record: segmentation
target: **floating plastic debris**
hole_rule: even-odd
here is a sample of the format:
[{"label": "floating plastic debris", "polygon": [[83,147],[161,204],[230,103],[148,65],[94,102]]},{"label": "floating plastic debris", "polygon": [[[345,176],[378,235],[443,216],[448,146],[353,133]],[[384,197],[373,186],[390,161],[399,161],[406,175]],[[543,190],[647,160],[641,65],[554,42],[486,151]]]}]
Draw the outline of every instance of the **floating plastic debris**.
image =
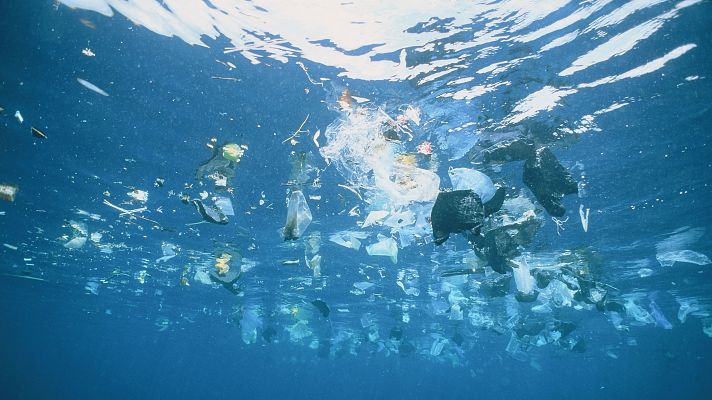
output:
[{"label": "floating plastic debris", "polygon": [[239,163],[241,159],[244,154],[246,147],[242,146],[232,143],[222,146],[222,154],[223,158],[234,162]]},{"label": "floating plastic debris", "polygon": [[14,115],[14,116],[18,121],[21,125],[24,121],[24,119],[20,111],[16,111]]},{"label": "floating plastic debris", "polygon": [[257,341],[258,331],[262,329],[263,324],[261,307],[257,305],[248,305],[242,307],[242,318],[240,319],[241,339],[246,344],[253,344]]},{"label": "floating plastic debris", "polygon": [[414,107],[410,105],[408,105],[403,115],[413,122],[418,126],[420,126],[421,118],[421,112],[419,108]]},{"label": "floating plastic debris", "polygon": [[535,287],[536,289],[536,281],[531,274],[530,269],[525,260],[521,259],[522,260],[512,260],[513,265],[512,269],[516,287],[520,295],[517,299],[521,301],[534,301],[536,298]]},{"label": "floating plastic debris", "polygon": [[15,200],[17,192],[19,190],[17,186],[12,184],[0,183],[0,199],[12,202]]},{"label": "floating plastic debris", "polygon": [[288,200],[287,211],[287,219],[283,230],[284,240],[295,240],[302,236],[312,220],[312,215],[305,198],[301,190],[293,189],[290,193]]},{"label": "floating plastic debris", "polygon": [[135,275],[135,279],[141,284],[145,284],[146,280],[147,277],[150,276],[147,271],[148,270],[140,270],[142,271],[138,271]]},{"label": "floating plastic debris", "polygon": [[642,278],[648,277],[652,275],[654,271],[652,269],[648,268],[642,268],[637,271],[638,275]]},{"label": "floating plastic debris", "polygon": [[137,201],[143,202],[144,203],[148,201],[148,192],[146,191],[141,190],[137,189],[135,189],[130,192],[127,193],[127,195]]},{"label": "floating plastic debris", "polygon": [[363,281],[365,282],[356,282],[352,285],[356,288],[360,290],[365,291],[375,286],[375,284],[371,282],[367,282]]},{"label": "floating plastic debris", "polygon": [[428,141],[423,141],[417,146],[416,150],[418,154],[426,155],[428,156],[433,154],[433,152],[432,143]]},{"label": "floating plastic debris", "polygon": [[331,235],[328,239],[332,242],[340,245],[344,247],[350,248],[355,250],[359,250],[361,246],[361,240],[366,239],[369,235],[365,232],[347,231],[343,231]]},{"label": "floating plastic debris", "polygon": [[675,251],[671,251],[656,255],[657,261],[664,267],[668,267],[673,265],[678,262],[700,265],[707,265],[712,263],[712,262],[706,255],[690,250],[679,250]]},{"label": "floating plastic debris", "polygon": [[203,219],[205,221],[216,224],[223,225],[227,224],[229,222],[227,218],[218,207],[211,205],[205,205],[201,200],[194,199],[192,202]]},{"label": "floating plastic debris", "polygon": [[475,234],[478,234],[484,218],[483,209],[479,196],[471,190],[459,190],[448,192],[442,192],[438,195],[431,212],[431,217],[434,243],[439,245],[443,243],[448,239],[450,234],[465,231],[471,231]]},{"label": "floating plastic debris", "polygon": [[680,306],[677,315],[677,317],[680,323],[685,323],[688,315],[696,312],[701,311],[701,308],[694,300],[676,299]]},{"label": "floating plastic debris", "polygon": [[665,316],[660,308],[655,301],[655,297],[656,299],[658,293],[654,292],[648,295],[650,301],[649,304],[650,314],[654,320],[656,325],[663,328],[668,330],[673,328],[672,324],[669,321]]},{"label": "floating plastic debris", "polygon": [[582,203],[579,208],[579,214],[581,222],[584,232],[588,232],[589,222],[589,215],[590,209],[586,208],[584,214],[584,206]]},{"label": "floating plastic debris", "polygon": [[18,250],[18,247],[7,243],[3,243],[3,246],[9,249],[14,250]]},{"label": "floating plastic debris", "polygon": [[390,257],[391,261],[395,264],[397,263],[398,249],[396,241],[390,237],[385,238],[379,234],[379,242],[367,246],[366,250],[369,255],[376,256],[385,256]]},{"label": "floating plastic debris", "polygon": [[34,127],[31,127],[31,132],[33,135],[35,137],[43,139],[47,139],[47,135],[45,133]]},{"label": "floating plastic debris", "polygon": [[213,199],[216,207],[220,209],[224,215],[229,216],[233,216],[235,215],[232,203],[229,197],[216,197]]},{"label": "floating plastic debris", "polygon": [[447,171],[449,176],[454,190],[471,190],[479,196],[482,203],[485,203],[492,199],[496,190],[492,181],[486,174],[469,168],[452,168]]},{"label": "floating plastic debris", "polygon": [[78,82],[79,83],[86,88],[90,90],[103,96],[109,96],[109,94],[103,90],[92,83],[80,78],[76,78]]},{"label": "floating plastic debris", "polygon": [[99,282],[95,281],[88,281],[85,285],[84,289],[89,293],[94,295],[98,295],[100,293],[98,293],[100,286]]},{"label": "floating plastic debris", "polygon": [[165,262],[177,256],[177,253],[179,250],[178,246],[168,242],[162,242],[161,247],[162,252],[162,256],[154,261],[157,263]]},{"label": "floating plastic debris", "polygon": [[523,178],[524,183],[529,187],[539,202],[552,217],[562,218],[565,214],[565,210],[561,203],[562,198],[566,195],[570,194],[574,194],[578,192],[578,185],[568,170],[561,165],[551,150],[546,147],[543,147],[536,150],[535,154],[526,160],[524,167]]},{"label": "floating plastic debris", "polygon": [[371,211],[368,215],[364,221],[361,228],[365,228],[369,226],[378,224],[390,213],[387,211],[381,210],[377,210],[375,211]]},{"label": "floating plastic debris", "polygon": [[99,243],[101,240],[103,236],[101,233],[98,232],[94,232],[90,234],[89,238],[92,242],[97,243]]},{"label": "floating plastic debris", "polygon": [[318,299],[311,302],[311,304],[320,312],[323,317],[328,318],[330,313],[330,309],[326,303],[323,301]]}]

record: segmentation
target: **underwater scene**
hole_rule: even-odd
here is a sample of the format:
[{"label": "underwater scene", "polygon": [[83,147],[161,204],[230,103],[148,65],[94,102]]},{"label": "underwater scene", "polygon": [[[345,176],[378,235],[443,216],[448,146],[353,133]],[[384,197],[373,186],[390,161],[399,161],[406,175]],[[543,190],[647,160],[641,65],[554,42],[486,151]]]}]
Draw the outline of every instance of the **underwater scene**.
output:
[{"label": "underwater scene", "polygon": [[415,0],[402,2],[367,0],[58,0],[1,2],[0,9],[0,241],[0,399],[553,399],[705,399],[712,390],[712,4],[709,0]]}]

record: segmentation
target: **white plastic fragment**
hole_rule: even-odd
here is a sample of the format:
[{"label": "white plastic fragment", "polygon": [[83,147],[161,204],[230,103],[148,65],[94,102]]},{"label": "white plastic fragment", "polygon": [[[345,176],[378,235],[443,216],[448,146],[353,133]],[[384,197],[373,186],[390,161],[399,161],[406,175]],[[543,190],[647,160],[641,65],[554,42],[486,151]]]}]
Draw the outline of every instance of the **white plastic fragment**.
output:
[{"label": "white plastic fragment", "polygon": [[579,208],[579,214],[582,226],[584,231],[586,232],[588,231],[589,221],[589,215],[590,209],[588,208],[585,209],[585,215],[584,212],[584,207],[582,203]]},{"label": "white plastic fragment", "polygon": [[18,250],[18,247],[13,245],[11,245],[7,243],[3,243],[3,246],[12,250]]},{"label": "white plastic fragment", "polygon": [[20,111],[19,110],[15,112],[14,116],[18,121],[21,125],[24,121],[24,119]]}]

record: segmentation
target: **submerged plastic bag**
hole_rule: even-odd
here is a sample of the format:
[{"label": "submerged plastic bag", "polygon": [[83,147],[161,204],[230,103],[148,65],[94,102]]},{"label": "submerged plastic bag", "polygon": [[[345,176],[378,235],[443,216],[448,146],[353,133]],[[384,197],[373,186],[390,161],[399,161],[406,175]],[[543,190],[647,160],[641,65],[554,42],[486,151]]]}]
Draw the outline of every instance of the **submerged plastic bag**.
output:
[{"label": "submerged plastic bag", "polygon": [[454,190],[471,190],[477,194],[483,203],[485,203],[492,199],[496,191],[496,189],[491,179],[484,173],[468,168],[451,168],[448,172]]},{"label": "submerged plastic bag", "polygon": [[295,240],[302,236],[311,222],[312,220],[312,215],[306,200],[301,190],[292,190],[288,199],[288,203],[287,218],[283,232],[284,240]]}]

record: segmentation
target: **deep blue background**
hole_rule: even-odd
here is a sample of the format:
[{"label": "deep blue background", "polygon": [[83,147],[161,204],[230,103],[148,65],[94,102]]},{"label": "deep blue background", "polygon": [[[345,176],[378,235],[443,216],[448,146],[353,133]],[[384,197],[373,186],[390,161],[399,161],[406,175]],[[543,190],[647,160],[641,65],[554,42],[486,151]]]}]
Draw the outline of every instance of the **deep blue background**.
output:
[{"label": "deep blue background", "polygon": [[[673,298],[664,294],[659,302],[675,326],[669,331],[654,327],[633,327],[630,334],[616,332],[600,314],[586,314],[588,351],[580,355],[549,347],[537,350],[541,372],[503,352],[510,336],[483,332],[465,367],[455,367],[419,358],[362,354],[329,360],[317,359],[311,350],[286,343],[243,345],[239,330],[222,317],[197,313],[200,308],[229,309],[232,300],[224,293],[187,292],[177,287],[164,288],[167,313],[179,322],[163,333],[154,325],[156,309],[165,305],[156,295],[134,296],[128,291],[90,296],[82,289],[88,277],[103,277],[107,269],[136,261],[127,254],[104,255],[68,254],[55,238],[68,231],[60,226],[79,208],[112,215],[100,205],[104,189],[121,195],[127,185],[151,189],[156,176],[165,177],[169,188],[178,190],[192,181],[196,164],[210,156],[204,145],[211,136],[235,140],[251,147],[242,163],[235,206],[241,210],[257,203],[263,190],[278,209],[237,216],[235,223],[252,234],[260,245],[250,257],[262,260],[280,240],[275,233],[283,224],[282,208],[291,147],[277,146],[309,113],[312,130],[328,125],[337,116],[321,102],[334,93],[309,86],[301,70],[293,63],[256,66],[234,57],[240,82],[210,80],[211,75],[227,75],[223,66],[215,62],[226,43],[213,43],[211,51],[155,35],[118,18],[109,19],[60,7],[3,3],[0,7],[0,105],[6,109],[0,116],[0,181],[13,181],[21,187],[20,199],[12,205],[0,204],[0,240],[31,251],[48,283],[0,276],[0,398],[320,398],[580,398],[705,398],[712,388],[712,341],[703,334],[699,318],[689,317],[685,325],[674,319],[677,308]],[[571,228],[564,244],[549,224],[538,240],[541,248],[588,244],[599,248],[609,260],[654,259],[654,243],[679,226],[711,226],[709,192],[712,173],[711,116],[712,39],[706,28],[712,25],[709,1],[665,26],[660,40],[640,47],[653,58],[663,53],[656,47],[693,42],[699,47],[674,64],[662,73],[625,81],[606,91],[573,95],[553,115],[576,118],[625,95],[638,101],[596,120],[603,131],[584,135],[572,145],[554,149],[566,166],[582,159],[590,181],[585,205],[593,208],[589,236]],[[236,233],[203,226],[201,237],[117,225],[113,235],[136,249],[131,256],[153,258],[162,239],[209,252],[213,236],[222,240]],[[689,293],[709,296],[710,269],[678,266],[644,282],[621,281],[621,289],[685,290]],[[352,93],[399,103],[423,95],[407,84],[351,82]],[[162,221],[175,227],[195,220],[195,215],[172,199],[166,202]],[[2,248],[1,268],[20,266],[23,254]],[[92,94],[76,83],[76,76],[91,81],[111,94],[108,98]],[[324,201],[314,214],[325,218],[342,209],[339,203]],[[699,85],[678,87],[682,77],[699,74],[704,80]],[[29,136],[29,125],[43,129],[50,138],[41,142]],[[709,234],[695,250],[712,255]],[[312,65],[312,76],[335,75],[334,71]],[[96,32],[79,24],[80,16],[97,22]],[[27,121],[20,127],[11,115],[20,109]],[[82,57],[81,48],[91,47],[97,58]],[[576,199],[568,198],[567,205],[575,221]],[[605,355],[606,346],[614,346],[618,360]],[[337,300],[344,294],[334,289],[323,294]],[[325,199],[334,198],[333,187],[320,192]],[[196,323],[180,323],[182,314],[189,314]],[[507,102],[494,96],[492,108]],[[334,180],[333,168],[324,178]],[[625,344],[634,336],[637,346]]]}]

